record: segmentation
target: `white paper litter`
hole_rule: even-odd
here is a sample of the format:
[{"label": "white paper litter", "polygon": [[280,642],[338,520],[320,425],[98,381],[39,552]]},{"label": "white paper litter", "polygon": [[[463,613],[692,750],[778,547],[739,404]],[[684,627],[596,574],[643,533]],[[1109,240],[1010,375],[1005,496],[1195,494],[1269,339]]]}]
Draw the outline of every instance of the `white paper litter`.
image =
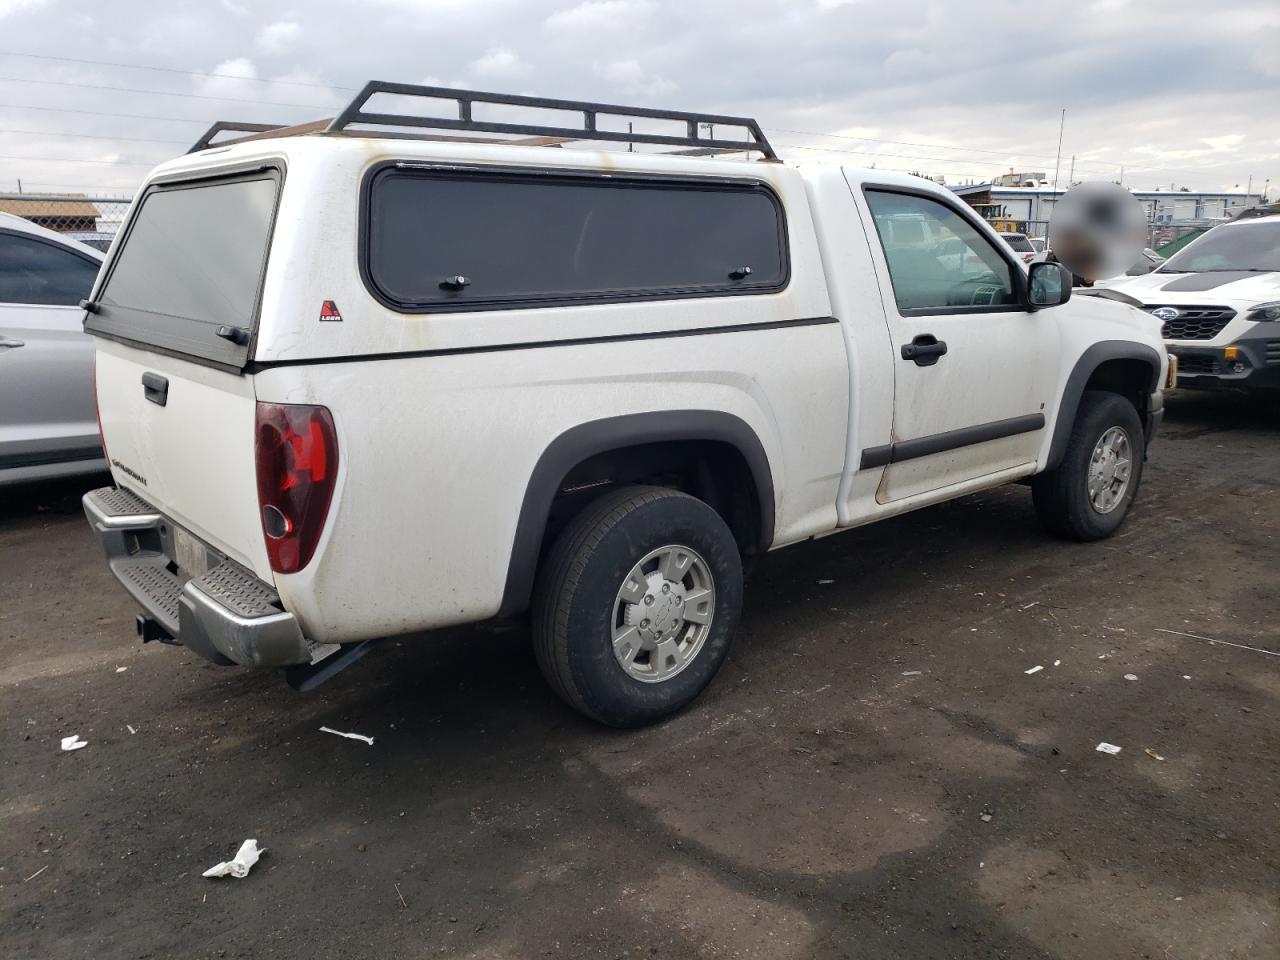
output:
[{"label": "white paper litter", "polygon": [[1189,675],[1184,675],[1183,674],[1182,679],[1186,680],[1190,680],[1193,678]]},{"label": "white paper litter", "polygon": [[922,670],[909,670],[902,672],[902,676],[917,676],[922,675]]},{"label": "white paper litter", "polygon": [[1061,659],[1057,659],[1053,662],[1053,666],[1056,667],[1060,666],[1061,662],[1062,662]]},{"label": "white paper litter", "polygon": [[1137,675],[1130,673],[1124,675],[1124,679],[1128,681],[1136,681],[1139,679]]},{"label": "white paper litter", "polygon": [[817,581],[818,585],[829,585],[835,582],[833,579],[821,579]]},{"label": "white paper litter", "polygon": [[126,723],[126,727],[130,735],[135,735],[137,731],[130,725]]},{"label": "white paper litter", "polygon": [[87,741],[81,740],[78,735],[73,735],[61,739],[61,749],[68,752],[80,749],[88,745]]},{"label": "white paper litter", "polygon": [[374,737],[348,732],[343,732],[324,726],[318,728],[323,732],[346,738],[363,741],[372,746],[374,742]]},{"label": "white paper litter", "polygon": [[1030,675],[1038,672],[1044,669],[1043,665],[1038,665],[1024,671],[1024,674]]},{"label": "white paper litter", "polygon": [[128,667],[126,666],[117,666],[115,670],[116,673],[122,673],[127,671]]},{"label": "white paper litter", "polygon": [[228,876],[239,878],[247,877],[250,870],[265,850],[258,848],[256,839],[251,838],[244,841],[232,860],[222,862],[203,872],[202,877],[214,878]]},{"label": "white paper litter", "polygon": [[1099,752],[1115,755],[1120,753],[1122,749],[1121,747],[1105,742],[1100,742],[1095,749]]}]

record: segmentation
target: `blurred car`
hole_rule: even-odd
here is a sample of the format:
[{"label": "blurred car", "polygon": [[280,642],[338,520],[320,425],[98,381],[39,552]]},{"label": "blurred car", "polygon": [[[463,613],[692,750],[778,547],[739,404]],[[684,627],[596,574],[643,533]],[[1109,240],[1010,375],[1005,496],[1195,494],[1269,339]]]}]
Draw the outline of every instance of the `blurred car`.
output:
[{"label": "blurred car", "polygon": [[1151,248],[1144,248],[1137,262],[1126,271],[1126,276],[1140,276],[1150,273],[1167,260]]},{"label": "blurred car", "polygon": [[999,234],[1020,259],[1025,263],[1029,263],[1036,258],[1037,251],[1026,234],[1009,232]]},{"label": "blurred car", "polygon": [[94,344],[84,332],[81,300],[88,297],[104,256],[101,252],[15,215],[0,213],[0,485],[106,470],[97,426],[92,383]]},{"label": "blurred car", "polygon": [[1037,254],[1047,252],[1047,238],[1043,237],[1032,237],[1028,239]]},{"label": "blurred car", "polygon": [[1280,214],[1218,225],[1202,235],[1146,275],[1116,278],[1105,285],[1136,299],[1160,322],[1168,353],[1178,356],[1177,383],[1180,387],[1210,388],[1229,387],[1258,392],[1280,392]]},{"label": "blurred car", "polygon": [[[1109,278],[1099,279],[1094,285],[1101,287],[1111,287],[1121,283],[1130,277],[1141,276],[1148,274],[1164,263],[1166,259],[1151,248],[1143,248],[1137,260],[1124,274]],[[1039,262],[1045,260],[1048,254],[1048,249],[1035,255],[1034,261]]]},{"label": "blurred car", "polygon": [[108,250],[115,237],[115,234],[101,231],[80,231],[66,233],[62,236],[73,239],[85,245],[93,248],[105,254]]}]

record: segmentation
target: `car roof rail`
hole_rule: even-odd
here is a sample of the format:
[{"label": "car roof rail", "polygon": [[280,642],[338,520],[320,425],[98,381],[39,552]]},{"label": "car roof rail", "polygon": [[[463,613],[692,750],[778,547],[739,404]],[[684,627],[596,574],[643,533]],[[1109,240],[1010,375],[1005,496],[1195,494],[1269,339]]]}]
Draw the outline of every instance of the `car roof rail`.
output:
[{"label": "car roof rail", "polygon": [[[192,153],[205,149],[211,146],[220,146],[224,144],[212,144],[212,139],[220,133],[233,132],[251,134],[259,134],[282,129],[285,125],[229,121],[217,121],[210,126],[187,152]],[[231,143],[241,138],[232,138]]]},{"label": "car roof rail", "polygon": [[[581,140],[712,149],[718,151],[759,151],[766,160],[777,161],[777,156],[757,121],[750,118],[495,93],[371,80],[327,127],[325,133],[358,133],[349,127],[356,125],[481,132]],[[580,126],[557,126],[476,119],[473,108],[478,103],[533,108],[582,114]],[[369,100],[380,94],[453,102],[457,110],[455,116],[430,116],[367,111]],[[600,117],[677,121],[685,124],[684,136],[600,128]],[[716,125],[744,129],[750,139],[740,140],[714,137]]]}]

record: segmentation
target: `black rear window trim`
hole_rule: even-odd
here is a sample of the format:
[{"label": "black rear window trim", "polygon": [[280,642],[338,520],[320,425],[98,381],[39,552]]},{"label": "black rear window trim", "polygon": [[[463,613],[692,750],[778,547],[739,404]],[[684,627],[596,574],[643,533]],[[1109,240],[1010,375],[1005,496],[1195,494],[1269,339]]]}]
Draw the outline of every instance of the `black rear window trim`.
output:
[{"label": "black rear window trim", "polygon": [[286,165],[283,160],[273,159],[267,162],[255,161],[195,173],[181,172],[154,178],[135,200],[114,252],[100,270],[90,300],[97,301],[108,283],[147,198],[156,193],[198,188],[267,178],[276,180],[276,192],[250,321],[250,338],[246,346],[243,360],[238,363],[228,363],[172,347],[137,340],[115,332],[96,329],[92,326],[94,314],[86,313],[84,327],[87,333],[134,347],[242,375],[256,354],[262,301],[286,173]]},{"label": "black rear window trim", "polygon": [[[776,294],[785,290],[791,281],[791,262],[786,209],[776,191],[765,181],[756,177],[710,177],[517,166],[498,166],[424,162],[401,158],[382,161],[366,171],[361,186],[358,234],[358,266],[361,279],[370,295],[381,305],[401,314],[472,313],[590,305]],[[448,299],[404,301],[396,299],[380,286],[370,270],[371,235],[370,212],[373,191],[379,178],[389,172],[418,176],[428,179],[483,179],[498,182],[525,182],[545,178],[593,184],[667,186],[684,189],[763,194],[773,205],[777,215],[779,248],[782,260],[782,276],[776,283],[750,285],[728,280],[724,285],[558,294],[458,301]]]}]

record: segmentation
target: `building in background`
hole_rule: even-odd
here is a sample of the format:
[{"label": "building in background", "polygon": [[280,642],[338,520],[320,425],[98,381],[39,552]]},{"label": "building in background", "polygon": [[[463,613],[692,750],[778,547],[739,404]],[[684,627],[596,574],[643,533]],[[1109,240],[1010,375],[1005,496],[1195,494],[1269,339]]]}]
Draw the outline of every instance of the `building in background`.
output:
[{"label": "building in background", "polygon": [[0,212],[17,215],[47,229],[62,233],[96,233],[98,229],[98,219],[101,215],[97,207],[82,194],[68,195],[25,194],[0,194]]},{"label": "building in background", "polygon": [[[1041,175],[1010,173],[990,183],[950,187],[954,192],[1000,228],[1023,232],[1038,233],[1037,224],[1045,224],[1051,218],[1053,206],[1067,190],[1040,184],[1032,186],[1002,185],[1003,181],[1020,177],[1025,183]],[[1230,191],[1133,190],[1132,194],[1142,205],[1148,221],[1154,224],[1169,224],[1199,221],[1217,221],[1229,219],[1262,201],[1261,193]]]}]

